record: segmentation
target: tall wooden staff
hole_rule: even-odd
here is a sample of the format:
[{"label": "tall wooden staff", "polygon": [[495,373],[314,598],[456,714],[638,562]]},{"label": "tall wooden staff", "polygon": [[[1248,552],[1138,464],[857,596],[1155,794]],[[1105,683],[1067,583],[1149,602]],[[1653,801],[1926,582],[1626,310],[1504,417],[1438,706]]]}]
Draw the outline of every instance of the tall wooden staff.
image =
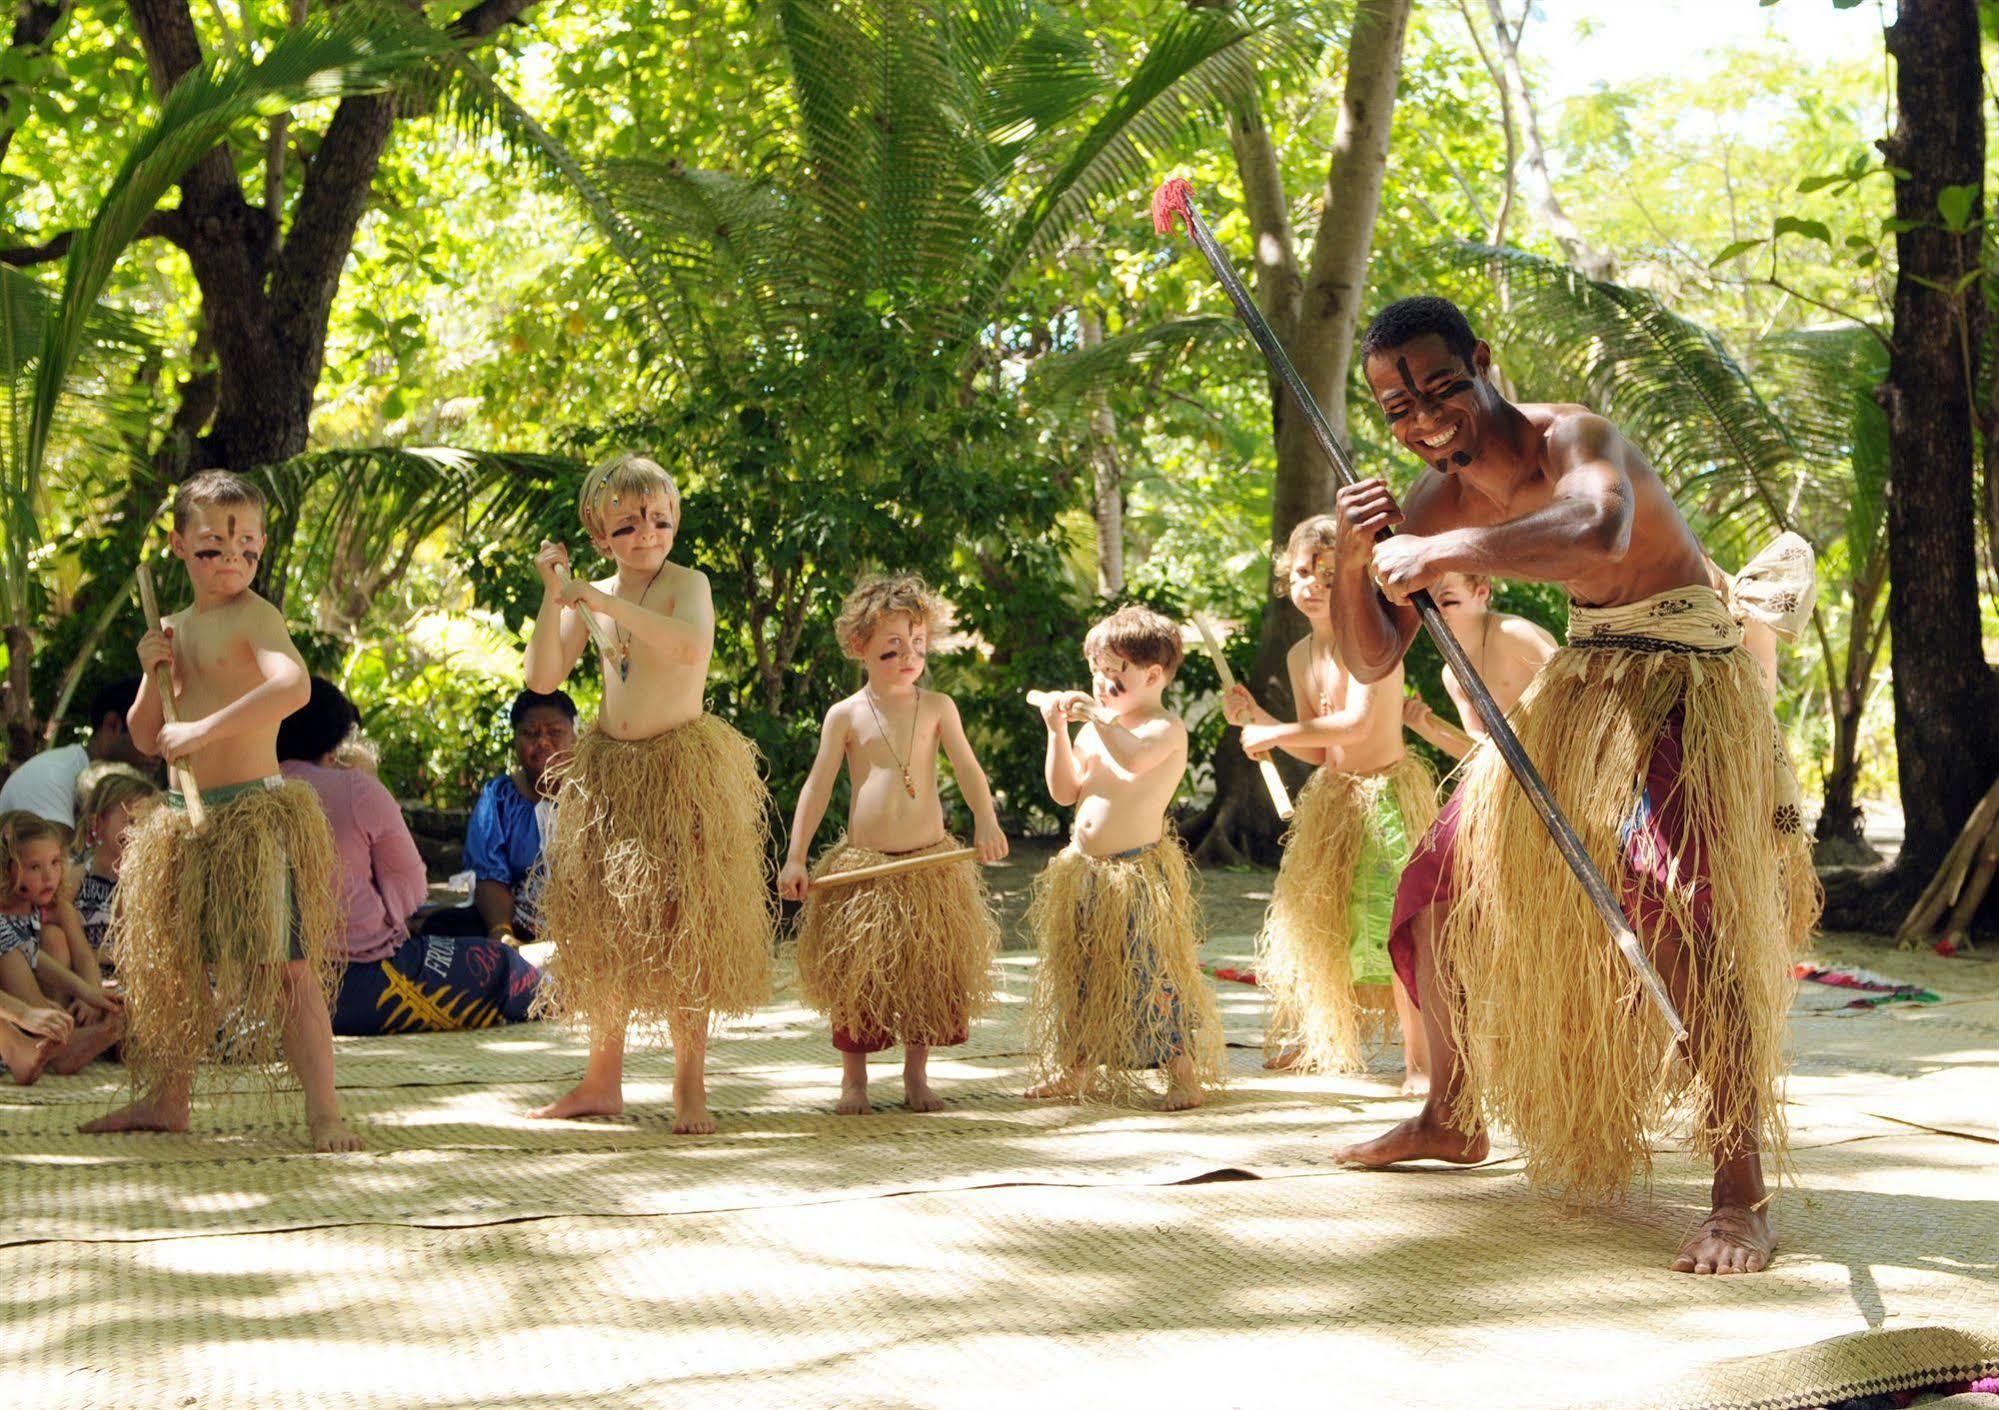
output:
[{"label": "tall wooden staff", "polygon": [[[1599,872],[1429,594],[1425,589],[1409,596],[1423,624],[1471,698],[1494,745],[1541,818],[1561,854],[1610,931],[1615,946],[1679,1041],[1685,1042],[1687,1032],[1662,979],[1644,951],[1617,898]],[[1356,483],[1359,478],[1297,370],[1192,203],[1190,186],[1178,178],[1165,182],[1153,196],[1152,211],[1156,232],[1170,235],[1179,220],[1211,268],[1265,360],[1287,388],[1342,487]]]},{"label": "tall wooden staff", "polygon": [[[205,825],[205,810],[193,773],[186,763],[169,759],[168,766],[172,781],[183,797],[190,825],[199,832]],[[134,571],[144,614],[150,631],[161,630],[161,620],[149,566],[142,561]],[[153,683],[161,698],[163,719],[168,723],[178,723],[179,719],[170,666],[162,662],[153,668]]]}]

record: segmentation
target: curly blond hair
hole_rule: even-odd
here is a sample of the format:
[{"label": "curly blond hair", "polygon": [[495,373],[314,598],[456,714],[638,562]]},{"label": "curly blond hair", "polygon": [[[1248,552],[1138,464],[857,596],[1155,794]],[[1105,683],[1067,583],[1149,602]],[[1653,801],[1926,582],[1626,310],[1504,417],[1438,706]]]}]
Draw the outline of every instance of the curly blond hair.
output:
[{"label": "curly blond hair", "polygon": [[11,896],[15,882],[15,872],[20,852],[28,845],[39,840],[55,840],[59,848],[67,848],[71,831],[62,824],[18,808],[0,815],[0,880],[4,880]]},{"label": "curly blond hair", "polygon": [[113,764],[98,774],[85,791],[77,817],[77,832],[82,837],[88,838],[102,819],[118,806],[125,805],[133,811],[139,803],[160,799],[162,791],[153,781],[129,766]]},{"label": "curly blond hair", "polygon": [[860,580],[844,599],[835,623],[836,637],[843,652],[852,659],[860,659],[863,645],[886,617],[907,614],[914,624],[935,632],[943,615],[939,598],[919,576],[911,574],[872,574]]},{"label": "curly blond hair", "polygon": [[680,494],[672,475],[657,462],[635,451],[623,450],[608,457],[593,468],[585,478],[579,490],[578,509],[582,526],[594,542],[605,538],[605,509],[627,496],[636,497],[659,493],[668,495],[678,510]]},{"label": "curly blond hair", "polygon": [[1321,514],[1304,519],[1293,528],[1284,548],[1276,557],[1273,589],[1279,598],[1288,596],[1290,579],[1297,564],[1314,562],[1323,553],[1335,551],[1339,521],[1331,514]]},{"label": "curly blond hair", "polygon": [[1093,665],[1106,656],[1112,656],[1141,667],[1156,665],[1162,667],[1165,680],[1171,682],[1185,657],[1180,628],[1172,619],[1142,605],[1128,604],[1096,623],[1085,636],[1084,653],[1086,660]]}]

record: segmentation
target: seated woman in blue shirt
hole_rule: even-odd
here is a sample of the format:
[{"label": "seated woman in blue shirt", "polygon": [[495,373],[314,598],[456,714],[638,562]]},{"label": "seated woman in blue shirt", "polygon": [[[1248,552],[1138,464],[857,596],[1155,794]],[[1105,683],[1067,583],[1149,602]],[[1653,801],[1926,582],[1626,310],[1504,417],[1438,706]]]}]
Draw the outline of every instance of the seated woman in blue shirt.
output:
[{"label": "seated woman in blue shirt", "polygon": [[565,691],[544,693],[522,690],[514,700],[509,713],[520,767],[485,784],[468,823],[462,866],[475,874],[471,907],[433,915],[425,930],[452,933],[474,928],[512,945],[535,938],[535,909],[543,875],[541,857],[554,792],[550,766],[573,751],[576,740],[577,707]]}]

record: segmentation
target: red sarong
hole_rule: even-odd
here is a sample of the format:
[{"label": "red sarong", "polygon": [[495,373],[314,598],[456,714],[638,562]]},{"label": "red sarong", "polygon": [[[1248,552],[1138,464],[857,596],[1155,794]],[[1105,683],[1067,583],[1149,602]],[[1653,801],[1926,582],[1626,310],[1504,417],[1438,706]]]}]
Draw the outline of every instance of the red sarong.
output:
[{"label": "red sarong", "polygon": [[[1705,932],[1711,918],[1712,896],[1704,847],[1699,838],[1690,836],[1685,807],[1678,788],[1682,762],[1682,711],[1670,713],[1649,754],[1644,778],[1620,832],[1623,872],[1618,880],[1622,905],[1641,937],[1651,938],[1667,916],[1666,897],[1677,891],[1683,894],[1696,931]],[[1454,848],[1461,798],[1455,791],[1413,852],[1397,886],[1389,942],[1390,961],[1414,1003],[1420,1007],[1412,929],[1415,917],[1428,905],[1449,904],[1455,895]],[[1578,885],[1565,871],[1549,878],[1549,885]]]}]

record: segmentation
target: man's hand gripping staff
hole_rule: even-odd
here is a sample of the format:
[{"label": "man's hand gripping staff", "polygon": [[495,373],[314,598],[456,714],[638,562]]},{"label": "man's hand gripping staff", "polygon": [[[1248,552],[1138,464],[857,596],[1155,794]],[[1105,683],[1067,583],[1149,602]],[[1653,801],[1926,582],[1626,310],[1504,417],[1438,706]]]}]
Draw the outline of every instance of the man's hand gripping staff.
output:
[{"label": "man's hand gripping staff", "polygon": [[[1661,977],[1643,949],[1618,900],[1588,854],[1459,643],[1449,629],[1429,592],[1420,588],[1406,596],[1470,698],[1513,776],[1528,796],[1558,848],[1611,933],[1612,941],[1679,1042],[1686,1041],[1687,1032]],[[1152,211],[1156,232],[1169,235],[1180,221],[1214,273],[1258,349],[1289,392],[1343,488],[1360,480],[1297,370],[1192,203],[1190,186],[1178,178],[1165,182],[1153,196]]]}]

